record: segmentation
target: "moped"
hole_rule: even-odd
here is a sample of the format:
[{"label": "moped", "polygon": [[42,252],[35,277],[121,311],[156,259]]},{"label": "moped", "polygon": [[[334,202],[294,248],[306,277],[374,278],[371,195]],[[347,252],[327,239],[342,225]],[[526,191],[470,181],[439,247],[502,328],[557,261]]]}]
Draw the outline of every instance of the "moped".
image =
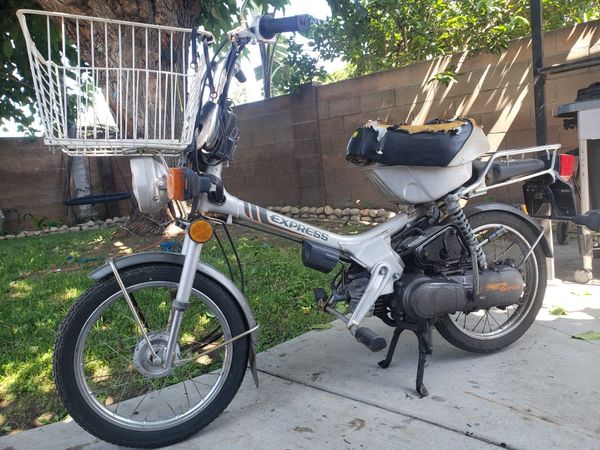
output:
[{"label": "moped", "polygon": [[[358,235],[344,236],[237,198],[226,190],[221,179],[222,167],[233,160],[239,133],[236,116],[228,94],[233,77],[245,80],[237,60],[248,43],[273,42],[277,33],[305,31],[312,25],[309,15],[277,18],[267,13],[228,33],[226,56],[219,58],[210,32],[22,9],[18,14],[25,35],[47,143],[72,155],[130,157],[133,190],[141,212],[153,213],[167,206],[185,233],[181,253],[147,252],[112,259],[89,275],[96,282],[74,303],[59,329],[54,352],[54,374],[58,392],[71,417],[83,428],[105,441],[132,447],[160,447],[182,441],[210,423],[225,409],[237,393],[248,367],[257,385],[256,345],[259,328],[244,294],[228,277],[199,260],[203,245],[212,237],[214,225],[247,224],[298,242],[302,247],[302,261],[307,267],[327,273],[336,271],[330,287],[315,287],[315,304],[345,323],[348,333],[373,353],[389,348],[379,367],[389,367],[401,332],[408,329],[418,337],[417,393],[427,396],[423,375],[433,327],[450,343],[469,352],[488,353],[504,348],[519,339],[533,323],[542,303],[546,287],[546,258],[553,254],[541,228],[524,211],[499,203],[482,203],[464,208],[466,201],[509,184],[523,183],[528,212],[539,212],[545,207],[559,209],[567,202],[571,221],[599,230],[600,212],[576,214],[562,179],[557,174],[559,144],[492,152],[482,129],[472,119],[460,118],[414,126],[369,122],[350,135],[345,158],[367,170],[369,178],[392,202],[403,205],[394,217]],[[63,38],[58,48],[36,44],[27,29],[29,17],[41,18]],[[395,330],[390,343],[362,323],[366,316],[376,316]],[[350,312],[344,316],[335,306],[345,304]],[[185,201],[192,207],[187,214],[182,206]]]}]

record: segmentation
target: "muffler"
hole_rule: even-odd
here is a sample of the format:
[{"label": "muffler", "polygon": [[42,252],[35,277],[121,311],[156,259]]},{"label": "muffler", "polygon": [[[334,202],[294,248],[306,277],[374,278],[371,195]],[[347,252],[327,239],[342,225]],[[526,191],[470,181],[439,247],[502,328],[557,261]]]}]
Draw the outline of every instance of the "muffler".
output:
[{"label": "muffler", "polygon": [[511,267],[502,267],[501,269],[481,271],[479,277],[481,297],[476,302],[472,298],[472,274],[446,277],[432,277],[421,275],[412,277],[408,276],[404,277],[402,286],[398,294],[401,310],[413,319],[429,319],[461,311],[467,312],[494,307],[500,308],[519,303],[524,287],[524,282],[522,276],[518,270]]}]

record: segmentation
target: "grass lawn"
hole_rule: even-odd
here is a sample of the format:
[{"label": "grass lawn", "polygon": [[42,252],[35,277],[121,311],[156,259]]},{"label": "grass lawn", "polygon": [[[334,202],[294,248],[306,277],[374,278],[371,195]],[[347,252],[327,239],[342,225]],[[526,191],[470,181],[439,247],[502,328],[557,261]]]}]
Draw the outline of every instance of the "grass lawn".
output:
[{"label": "grass lawn", "polygon": [[[70,306],[82,292],[93,283],[86,275],[109,256],[158,249],[159,237],[138,238],[133,236],[115,239],[115,229],[102,230],[33,237],[0,242],[0,435],[16,430],[30,428],[63,419],[66,414],[55,393],[51,365],[54,337],[59,324]],[[259,352],[310,330],[313,325],[325,323],[331,320],[330,316],[317,310],[314,306],[313,289],[320,286],[328,288],[330,277],[302,266],[299,246],[279,240],[275,242],[237,233],[237,247],[241,257],[246,281],[246,293],[261,328],[259,334]],[[224,258],[213,239],[205,248],[201,258],[227,273]]]}]

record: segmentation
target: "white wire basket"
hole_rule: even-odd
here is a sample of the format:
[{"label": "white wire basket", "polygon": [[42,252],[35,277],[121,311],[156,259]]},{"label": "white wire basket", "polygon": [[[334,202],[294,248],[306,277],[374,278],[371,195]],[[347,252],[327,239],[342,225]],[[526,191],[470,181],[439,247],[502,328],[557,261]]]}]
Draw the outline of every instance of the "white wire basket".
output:
[{"label": "white wire basket", "polygon": [[[41,120],[45,130],[44,140],[47,145],[55,146],[71,155],[98,156],[140,155],[149,154],[177,155],[192,142],[195,120],[200,103],[201,86],[206,66],[204,57],[193,58],[191,42],[194,30],[34,10],[19,10],[17,14],[25,37]],[[213,37],[208,33],[201,31],[196,36]],[[30,33],[30,28],[46,32]]]}]

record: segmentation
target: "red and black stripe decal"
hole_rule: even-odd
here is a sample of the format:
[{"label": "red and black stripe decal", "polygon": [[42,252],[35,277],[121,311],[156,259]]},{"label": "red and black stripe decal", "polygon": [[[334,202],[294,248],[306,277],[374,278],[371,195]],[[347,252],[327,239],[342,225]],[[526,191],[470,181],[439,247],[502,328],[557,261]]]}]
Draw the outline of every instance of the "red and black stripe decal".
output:
[{"label": "red and black stripe decal", "polygon": [[251,204],[247,202],[243,202],[244,206],[244,212],[247,217],[251,220],[260,223],[265,224],[269,223],[267,210],[256,205]]}]

